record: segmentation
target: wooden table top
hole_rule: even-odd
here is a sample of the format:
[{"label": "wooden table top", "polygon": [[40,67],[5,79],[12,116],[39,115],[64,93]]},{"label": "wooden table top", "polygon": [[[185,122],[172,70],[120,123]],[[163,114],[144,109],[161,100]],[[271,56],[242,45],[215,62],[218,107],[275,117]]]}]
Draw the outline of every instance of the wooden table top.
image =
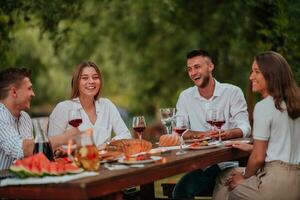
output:
[{"label": "wooden table top", "polygon": [[234,160],[247,157],[249,153],[228,147],[218,147],[218,148],[202,150],[186,150],[189,152],[180,156],[175,154],[177,150],[172,151],[168,151],[162,154],[163,159],[154,163],[145,164],[145,167],[141,168],[132,168],[120,170],[115,170],[111,171],[101,167],[99,175],[80,179],[64,183],[56,184],[34,185],[10,186],[0,187],[0,197],[24,199],[64,199],[67,197],[70,199],[85,199],[108,195],[128,187],[148,184],[157,180],[178,174],[209,166],[220,162]]}]

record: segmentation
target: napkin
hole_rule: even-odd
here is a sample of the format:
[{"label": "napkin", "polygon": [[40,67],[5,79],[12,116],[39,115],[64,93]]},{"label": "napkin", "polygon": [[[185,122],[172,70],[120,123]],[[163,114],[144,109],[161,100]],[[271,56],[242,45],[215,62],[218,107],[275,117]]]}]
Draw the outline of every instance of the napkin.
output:
[{"label": "napkin", "polygon": [[42,184],[57,183],[61,183],[86,177],[98,175],[100,173],[96,172],[83,172],[81,173],[72,175],[56,176],[55,176],[35,177],[22,179],[18,178],[8,178],[1,180],[0,185],[0,187],[11,185],[17,185],[36,184]]}]

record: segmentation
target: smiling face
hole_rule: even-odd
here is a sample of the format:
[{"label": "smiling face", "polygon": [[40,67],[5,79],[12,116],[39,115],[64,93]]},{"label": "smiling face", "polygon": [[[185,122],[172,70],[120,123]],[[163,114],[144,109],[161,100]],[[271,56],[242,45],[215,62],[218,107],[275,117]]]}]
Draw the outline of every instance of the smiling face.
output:
[{"label": "smiling face", "polygon": [[264,97],[268,96],[267,85],[265,78],[262,73],[258,66],[256,61],[254,60],[253,64],[252,65],[252,70],[249,78],[251,82],[252,86],[252,91],[254,92],[258,92]]},{"label": "smiling face", "polygon": [[80,76],[79,83],[79,92],[80,96],[85,96],[94,98],[98,93],[99,92],[101,83],[99,75],[93,67],[84,67]]},{"label": "smiling face", "polygon": [[29,78],[25,77],[21,82],[18,87],[12,87],[13,95],[15,100],[15,104],[21,112],[21,110],[26,110],[30,109],[30,105],[32,97],[35,96],[32,86],[32,84]]},{"label": "smiling face", "polygon": [[190,78],[194,83],[197,87],[201,88],[205,88],[208,84],[209,82],[212,78],[212,73],[214,66],[212,62],[211,62],[209,58],[201,56],[194,56],[196,57],[189,58],[187,61],[187,68],[188,74]]}]

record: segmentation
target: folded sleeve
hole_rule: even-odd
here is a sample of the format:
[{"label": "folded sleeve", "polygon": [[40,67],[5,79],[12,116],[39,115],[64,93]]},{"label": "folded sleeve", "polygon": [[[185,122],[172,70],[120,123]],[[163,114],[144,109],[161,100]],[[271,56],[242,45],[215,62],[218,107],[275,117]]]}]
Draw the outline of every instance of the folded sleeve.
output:
[{"label": "folded sleeve", "polygon": [[48,134],[49,136],[53,136],[62,134],[66,131],[68,123],[68,109],[66,105],[62,103],[59,103],[53,110],[49,117],[49,125]]},{"label": "folded sleeve", "polygon": [[236,128],[237,128],[241,129],[243,133],[243,137],[249,137],[251,134],[251,130],[247,108],[247,104],[243,94],[240,88],[236,88],[234,91],[233,95],[231,95],[231,99],[230,114],[232,118],[232,120],[235,124]]},{"label": "folded sleeve", "polygon": [[109,109],[112,115],[112,126],[113,130],[116,135],[113,139],[117,140],[120,139],[128,139],[132,138],[132,137],[129,131],[120,114],[118,110],[114,104],[110,101],[109,102]]},{"label": "folded sleeve", "polygon": [[253,116],[255,120],[254,119],[253,130],[253,138],[258,140],[262,140],[266,141],[270,139],[269,138],[271,133],[271,124],[272,116],[268,111],[268,109],[266,109],[266,106],[262,104],[260,102],[256,104],[254,111],[254,116]]}]

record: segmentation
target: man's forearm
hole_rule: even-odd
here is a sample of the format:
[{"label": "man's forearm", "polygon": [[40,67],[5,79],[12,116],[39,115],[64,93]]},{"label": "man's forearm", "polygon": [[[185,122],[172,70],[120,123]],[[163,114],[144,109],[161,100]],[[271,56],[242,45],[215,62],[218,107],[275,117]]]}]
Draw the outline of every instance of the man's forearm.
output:
[{"label": "man's forearm", "polygon": [[226,134],[226,139],[239,138],[243,137],[243,133],[241,129],[239,128],[233,128],[235,129],[230,129],[226,131],[225,132],[225,133],[228,132],[227,136]]},{"label": "man's forearm", "polygon": [[54,149],[64,144],[67,144],[68,140],[71,139],[72,139],[79,134],[79,130],[77,128],[73,128],[71,129],[70,129],[62,134],[54,136],[49,137],[49,139],[51,143],[53,149]]}]

